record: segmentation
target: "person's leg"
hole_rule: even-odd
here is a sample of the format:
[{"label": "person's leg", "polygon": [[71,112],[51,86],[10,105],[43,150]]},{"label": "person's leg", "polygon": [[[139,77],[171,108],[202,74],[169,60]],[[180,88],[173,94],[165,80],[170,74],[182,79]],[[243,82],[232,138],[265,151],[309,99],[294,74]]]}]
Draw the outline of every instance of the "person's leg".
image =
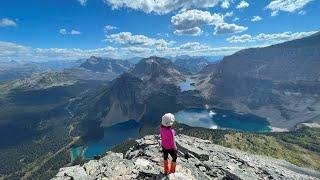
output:
[{"label": "person's leg", "polygon": [[163,152],[164,164],[164,174],[168,174],[169,173],[169,169],[168,156],[169,153],[168,150],[167,150],[164,148],[162,148]]},{"label": "person's leg", "polygon": [[174,173],[175,171],[176,165],[177,155],[177,151],[175,149],[171,149],[169,152],[171,157],[172,157],[172,161],[170,167],[170,173]]}]

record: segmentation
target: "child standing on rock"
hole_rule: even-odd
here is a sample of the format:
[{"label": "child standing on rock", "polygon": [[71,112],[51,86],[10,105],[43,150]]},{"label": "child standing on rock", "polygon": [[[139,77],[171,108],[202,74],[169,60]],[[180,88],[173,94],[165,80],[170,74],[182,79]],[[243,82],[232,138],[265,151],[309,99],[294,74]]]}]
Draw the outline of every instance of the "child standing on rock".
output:
[{"label": "child standing on rock", "polygon": [[[175,172],[177,156],[177,148],[174,137],[176,133],[172,127],[173,123],[174,125],[175,119],[174,115],[170,113],[166,113],[166,114],[162,116],[161,127],[160,126],[161,145],[163,150],[164,164],[164,174],[174,173]],[[168,157],[169,153],[172,158],[172,163],[171,161],[170,170],[169,167]]]}]

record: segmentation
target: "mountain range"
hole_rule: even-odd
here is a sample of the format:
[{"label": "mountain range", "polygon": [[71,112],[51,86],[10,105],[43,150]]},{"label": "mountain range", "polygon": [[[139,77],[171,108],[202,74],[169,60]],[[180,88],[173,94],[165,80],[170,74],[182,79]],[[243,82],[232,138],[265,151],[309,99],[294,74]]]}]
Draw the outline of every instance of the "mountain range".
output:
[{"label": "mountain range", "polygon": [[[115,106],[124,108],[123,113],[129,113],[128,109],[133,109],[123,105],[130,101],[130,107],[137,107],[140,114],[130,117],[125,116],[127,120],[133,118],[142,117],[145,108],[138,108],[146,105],[145,100],[156,94],[161,93],[167,95],[171,95],[177,98],[176,106],[203,107],[207,105],[244,113],[251,113],[266,118],[273,127],[283,129],[293,129],[297,124],[319,118],[320,110],[320,97],[319,99],[320,85],[319,81],[320,73],[320,63],[319,59],[320,35],[316,34],[309,37],[262,48],[255,48],[240,51],[230,56],[226,57],[218,63],[210,64],[202,69],[198,66],[200,72],[190,77],[195,79],[196,91],[190,91],[188,95],[179,93],[178,84],[186,79],[190,73],[182,70],[176,63],[187,62],[187,60],[178,60],[174,63],[167,59],[155,57],[143,59],[127,74],[115,80],[114,84],[111,88],[113,92],[122,92],[120,93],[113,93],[108,101],[120,103],[111,107]],[[201,59],[192,62],[197,65],[207,61]],[[187,100],[198,98],[199,102],[186,102]],[[112,109],[111,114],[119,114],[119,110]],[[306,61],[305,57],[310,57]],[[121,105],[121,102],[126,102]]]},{"label": "mountain range", "polygon": [[[144,58],[135,64],[125,60],[95,57],[80,61],[67,68],[56,71],[51,70],[39,73],[31,73],[21,79],[6,80],[0,84],[0,160],[0,175],[13,179],[26,178],[46,177],[55,175],[58,169],[66,164],[71,165],[69,161],[69,149],[74,146],[84,145],[90,140],[97,140],[103,137],[105,128],[131,120],[135,120],[142,124],[140,134],[151,132],[160,125],[160,117],[167,112],[176,112],[188,108],[217,108],[235,111],[241,114],[254,114],[266,119],[275,131],[293,131],[299,129],[302,124],[317,124],[320,120],[320,51],[320,32],[308,37],[265,47],[242,50],[219,61],[211,63],[204,58],[188,58],[173,60],[165,58],[152,56],[148,58]],[[297,140],[293,142],[291,134],[272,134],[272,137],[262,137],[258,141],[272,142],[277,137],[276,144],[284,148],[291,146],[308,149],[308,157],[318,158],[319,146],[310,142],[304,144]],[[246,133],[239,135],[234,134],[223,137],[221,141],[243,138]],[[191,90],[182,90],[181,83],[190,82],[195,87]],[[299,137],[305,137],[305,133],[316,139],[308,130],[297,133]],[[217,133],[215,138],[222,136],[223,130],[216,130],[207,134]],[[230,146],[238,148],[242,147],[233,140]],[[301,159],[288,159],[292,162],[301,163]],[[311,162],[309,167],[318,167],[318,163]],[[294,149],[295,153],[301,156],[301,151]],[[255,133],[247,135],[253,137]]]},{"label": "mountain range", "polygon": [[4,62],[0,62],[0,83],[3,83],[20,79],[36,77],[38,75],[42,76],[41,74],[49,72],[61,72],[65,76],[71,79],[82,80],[111,80],[126,71],[133,67],[133,63],[126,60],[120,60],[93,56],[87,59],[83,59],[72,61],[57,61],[39,62],[17,61]]},{"label": "mountain range", "polygon": [[320,47],[320,33],[317,33],[312,36],[262,48],[255,48],[242,50],[230,56],[227,56],[217,64],[209,65],[203,72],[198,75],[198,87],[204,96],[220,106],[242,112],[252,113],[267,118],[271,125],[282,128],[292,129],[296,124],[319,117],[320,109],[319,93],[320,91],[320,83],[319,79],[320,75],[320,53],[318,50]]},{"label": "mountain range", "polygon": [[118,60],[114,59],[102,58],[93,56],[88,59],[82,64],[81,63],[80,67],[90,70],[94,72],[98,72],[113,73],[118,75],[124,72],[124,71],[128,71],[132,66],[133,68],[133,64],[126,60]]}]

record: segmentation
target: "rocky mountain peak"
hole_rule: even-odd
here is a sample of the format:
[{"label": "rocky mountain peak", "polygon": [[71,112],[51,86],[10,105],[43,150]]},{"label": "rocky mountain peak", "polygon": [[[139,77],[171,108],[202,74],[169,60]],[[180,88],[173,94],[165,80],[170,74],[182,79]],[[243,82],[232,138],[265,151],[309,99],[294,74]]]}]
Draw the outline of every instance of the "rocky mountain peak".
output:
[{"label": "rocky mountain peak", "polygon": [[166,80],[174,80],[173,82],[178,79],[182,76],[173,63],[169,60],[164,58],[154,56],[150,56],[152,57],[142,59],[133,69],[131,72],[135,75],[143,80],[153,80],[160,79],[166,82]]},{"label": "rocky mountain peak", "polygon": [[175,91],[175,84],[182,81],[184,77],[174,66],[172,62],[164,58],[153,57],[143,59],[130,71],[121,75],[116,79],[113,82],[110,87],[110,90],[105,97],[109,103],[106,107],[106,115],[101,120],[101,125],[106,127],[133,119],[140,120],[147,111],[147,105],[146,101],[155,94],[160,94],[158,93],[167,94]]},{"label": "rocky mountain peak", "polygon": [[133,65],[133,64],[126,60],[121,60],[108,58],[104,58],[93,56],[92,56],[79,66],[81,67],[90,70],[94,72],[105,72],[117,74],[120,74],[124,72],[129,70]]},{"label": "rocky mountain peak", "polygon": [[141,90],[140,88],[142,84],[142,80],[141,80],[130,73],[124,73],[115,80],[113,85],[112,88],[111,93],[113,98],[117,97],[117,100],[126,102],[127,101],[131,99],[134,99],[136,94],[138,94]]},{"label": "rocky mountain peak", "polygon": [[91,62],[97,61],[103,58],[100,57],[92,56],[87,60],[89,61],[93,61]]},{"label": "rocky mountain peak", "polygon": [[188,179],[203,179],[271,179],[315,179],[320,176],[319,172],[298,167],[283,160],[248,154],[240,151],[227,148],[213,144],[209,141],[184,135],[178,135],[176,139],[178,147],[178,157],[176,173],[165,176],[162,173],[163,169],[162,165],[163,163],[161,150],[159,142],[159,136],[151,135],[135,141],[137,143],[124,154],[120,153],[108,152],[105,156],[98,160],[92,160],[81,166],[80,165],[69,167],[61,168],[57,175],[52,180],[81,179],[179,179],[183,180]]},{"label": "rocky mountain peak", "polygon": [[110,103],[108,107],[107,115],[102,119],[101,125],[106,127],[133,119],[141,119],[142,114],[145,110],[145,105],[141,101],[141,97],[143,97],[141,94],[143,90],[143,84],[142,80],[135,76],[130,73],[125,73],[114,80],[110,90],[108,93],[107,98]]}]

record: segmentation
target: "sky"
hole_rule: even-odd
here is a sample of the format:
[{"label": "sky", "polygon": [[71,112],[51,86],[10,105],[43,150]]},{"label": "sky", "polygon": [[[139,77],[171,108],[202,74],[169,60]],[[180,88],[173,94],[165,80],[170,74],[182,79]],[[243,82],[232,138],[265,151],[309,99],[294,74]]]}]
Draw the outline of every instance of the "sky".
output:
[{"label": "sky", "polygon": [[229,55],[244,48],[261,47],[308,36],[318,31],[320,27],[320,0],[189,0],[44,0],[0,0],[0,61],[20,60],[27,61],[60,60],[73,60],[93,56],[99,56],[123,59],[132,57],[165,56],[178,56],[182,55],[199,56],[220,56]]}]

